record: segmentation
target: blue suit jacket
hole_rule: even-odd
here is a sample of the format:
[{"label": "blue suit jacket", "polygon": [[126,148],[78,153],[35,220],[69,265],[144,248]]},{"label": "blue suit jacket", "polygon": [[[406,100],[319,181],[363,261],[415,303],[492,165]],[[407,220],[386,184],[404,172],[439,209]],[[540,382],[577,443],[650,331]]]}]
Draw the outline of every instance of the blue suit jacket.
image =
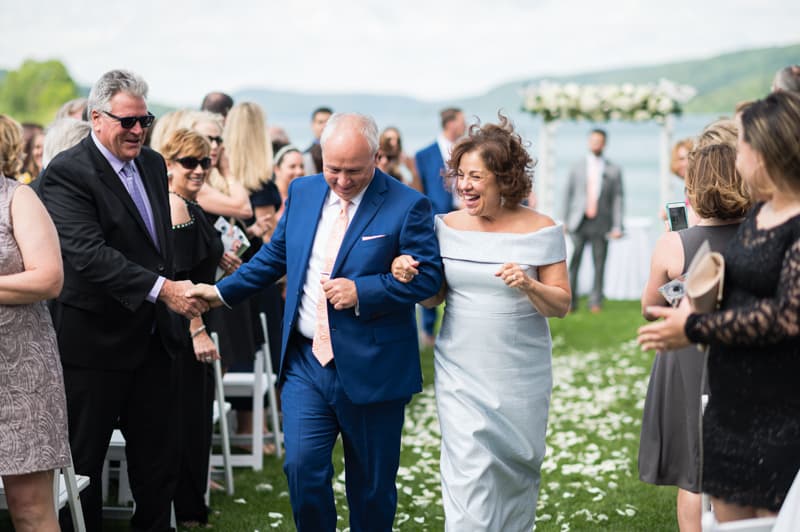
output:
[{"label": "blue suit jacket", "polygon": [[[344,277],[354,281],[357,287],[359,314],[353,308],[337,311],[328,302],[328,315],[337,372],[345,392],[354,403],[361,404],[406,398],[421,390],[421,374],[414,304],[437,293],[442,281],[442,269],[429,200],[377,169],[345,234],[330,278]],[[216,285],[227,304],[235,304],[285,275],[287,279],[280,372],[282,377],[289,338],[296,326],[309,259],[321,211],[329,189],[322,174],[293,180],[291,184],[285,210],[271,241],[234,274]],[[419,274],[410,284],[399,283],[389,272],[392,260],[400,254],[408,254],[420,261]]]},{"label": "blue suit jacket", "polygon": [[453,210],[453,198],[451,192],[447,187],[443,175],[445,165],[437,142],[435,142],[416,153],[415,158],[416,167],[421,179],[424,191],[430,200],[435,214],[447,213]]}]

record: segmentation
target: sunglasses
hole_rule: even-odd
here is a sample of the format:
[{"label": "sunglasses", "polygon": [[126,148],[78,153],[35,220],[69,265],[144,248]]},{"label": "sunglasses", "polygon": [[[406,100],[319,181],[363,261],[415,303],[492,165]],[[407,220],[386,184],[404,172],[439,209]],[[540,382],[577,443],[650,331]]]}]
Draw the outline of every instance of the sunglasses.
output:
[{"label": "sunglasses", "polygon": [[111,118],[118,121],[123,129],[132,129],[138,120],[142,128],[146,128],[150,127],[155,119],[154,115],[148,112],[148,114],[143,116],[134,116],[120,117],[106,111],[101,111]]},{"label": "sunglasses", "polygon": [[210,141],[208,142],[214,143],[214,142],[220,145],[223,143],[223,138],[220,136],[210,136],[210,135],[206,138]]},{"label": "sunglasses", "polygon": [[197,157],[190,156],[176,159],[174,160],[178,163],[184,168],[188,170],[194,170],[199,164],[203,170],[209,169],[211,165],[211,161],[210,157],[197,158]]}]

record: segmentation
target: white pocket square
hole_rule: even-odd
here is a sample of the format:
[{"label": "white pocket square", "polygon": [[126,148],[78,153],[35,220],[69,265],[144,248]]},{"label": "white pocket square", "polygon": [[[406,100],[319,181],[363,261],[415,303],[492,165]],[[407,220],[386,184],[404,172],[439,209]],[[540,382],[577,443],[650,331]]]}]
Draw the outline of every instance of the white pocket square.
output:
[{"label": "white pocket square", "polygon": [[386,237],[388,235],[384,234],[380,234],[378,235],[366,235],[362,236],[362,241],[366,241],[373,240]]}]

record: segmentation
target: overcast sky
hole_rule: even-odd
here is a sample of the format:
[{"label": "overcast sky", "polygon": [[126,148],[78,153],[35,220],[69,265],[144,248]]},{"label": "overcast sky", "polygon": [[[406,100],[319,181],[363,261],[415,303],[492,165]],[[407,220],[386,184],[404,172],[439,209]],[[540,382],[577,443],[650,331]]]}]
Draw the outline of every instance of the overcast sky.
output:
[{"label": "overcast sky", "polygon": [[216,89],[232,92],[249,86],[312,92],[360,92],[405,94],[431,100],[479,94],[503,82],[531,77],[707,57],[740,49],[800,42],[800,0],[604,0],[195,0],[188,2],[156,1],[120,2],[116,0],[0,0],[0,68],[15,69],[25,58],[62,60],[76,80],[88,86],[103,72],[113,68],[129,68],[143,75],[151,86],[150,100],[177,105],[196,105],[204,93]]}]

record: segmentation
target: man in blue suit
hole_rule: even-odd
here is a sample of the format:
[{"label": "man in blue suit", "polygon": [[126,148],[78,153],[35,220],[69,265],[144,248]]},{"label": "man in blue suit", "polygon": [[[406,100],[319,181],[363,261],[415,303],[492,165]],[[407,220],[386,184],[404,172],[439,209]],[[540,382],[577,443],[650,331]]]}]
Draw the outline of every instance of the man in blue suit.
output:
[{"label": "man in blue suit", "polygon": [[[285,466],[295,522],[299,531],[335,531],[336,513],[331,482],[333,473],[331,454],[338,435],[342,434],[351,531],[390,531],[398,501],[395,486],[405,405],[413,394],[421,390],[421,373],[414,315],[415,302],[436,294],[442,282],[442,270],[429,200],[375,168],[379,134],[372,118],[355,114],[333,114],[322,135],[323,173],[294,180],[291,184],[285,210],[271,241],[233,275],[215,286],[200,285],[186,294],[203,296],[211,305],[236,304],[286,274],[287,282],[280,373],[286,451]],[[420,259],[419,273],[409,285],[397,282],[389,272],[393,258],[404,253]]]},{"label": "man in blue suit", "polygon": [[[459,108],[446,108],[440,112],[442,131],[433,143],[416,153],[415,162],[422,184],[425,195],[430,199],[435,214],[442,214],[450,212],[456,208],[452,191],[443,178],[446,162],[449,158],[453,143],[465,135],[466,125],[463,113]],[[422,308],[423,343],[427,345],[433,345],[434,339],[434,328],[436,317],[436,308],[430,309]]]}]

